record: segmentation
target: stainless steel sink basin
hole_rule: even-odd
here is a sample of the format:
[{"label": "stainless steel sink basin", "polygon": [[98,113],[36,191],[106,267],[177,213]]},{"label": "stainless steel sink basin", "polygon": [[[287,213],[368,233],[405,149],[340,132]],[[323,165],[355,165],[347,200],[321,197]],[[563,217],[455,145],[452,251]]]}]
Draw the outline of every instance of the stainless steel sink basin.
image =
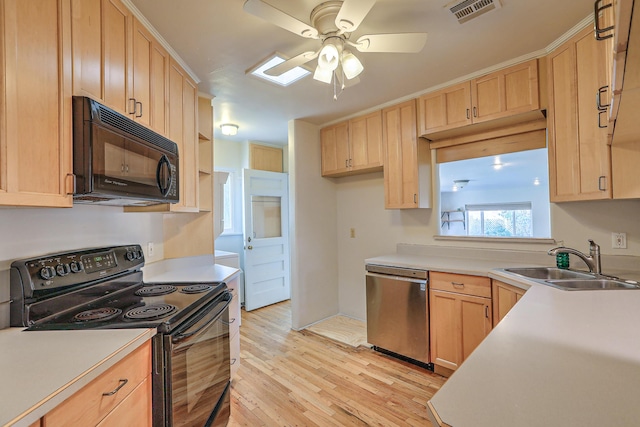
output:
[{"label": "stainless steel sink basin", "polygon": [[620,290],[629,289],[640,289],[640,285],[612,279],[601,279],[593,278],[591,279],[581,279],[559,280],[545,280],[546,283],[557,288],[565,290],[611,290],[616,289]]},{"label": "stainless steel sink basin", "polygon": [[591,274],[549,267],[533,267],[529,268],[507,268],[505,271],[534,279],[547,280],[570,279],[593,279],[596,277]]}]

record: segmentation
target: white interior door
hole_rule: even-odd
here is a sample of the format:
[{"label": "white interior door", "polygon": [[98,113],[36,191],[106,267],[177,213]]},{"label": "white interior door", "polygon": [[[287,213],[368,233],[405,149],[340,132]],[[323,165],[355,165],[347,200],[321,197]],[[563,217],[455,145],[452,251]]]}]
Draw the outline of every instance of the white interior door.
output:
[{"label": "white interior door", "polygon": [[243,177],[244,211],[244,255],[245,277],[245,309],[249,311],[291,298],[290,297],[290,270],[288,224],[288,174],[245,169]]}]

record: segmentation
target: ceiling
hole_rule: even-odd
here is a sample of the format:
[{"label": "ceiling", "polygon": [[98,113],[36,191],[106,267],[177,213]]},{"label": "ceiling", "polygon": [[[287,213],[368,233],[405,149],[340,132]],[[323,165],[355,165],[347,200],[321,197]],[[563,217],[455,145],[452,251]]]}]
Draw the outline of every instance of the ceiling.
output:
[{"label": "ceiling", "polygon": [[449,192],[453,190],[454,180],[469,180],[461,191],[468,192],[478,190],[485,190],[524,189],[536,186],[548,187],[548,174],[547,149],[539,149],[457,161],[439,164],[440,192]]},{"label": "ceiling", "polygon": [[[200,80],[199,90],[214,95],[215,137],[235,141],[258,141],[280,145],[287,143],[288,120],[299,119],[320,125],[418,93],[506,61],[544,49],[587,16],[593,12],[593,0],[500,0],[503,6],[461,25],[446,7],[459,3],[451,0],[378,0],[352,37],[375,33],[428,32],[426,47],[419,54],[379,53],[355,53],[365,67],[358,84],[347,88],[334,102],[332,86],[315,81],[309,76],[287,87],[282,87],[245,75],[245,71],[276,51],[291,57],[304,51],[317,49],[320,41],[305,39],[244,12],[242,7],[245,0],[130,0],[190,67]],[[271,5],[308,24],[310,11],[322,0],[264,0]],[[218,126],[226,121],[240,125],[236,137],[223,137]]]}]

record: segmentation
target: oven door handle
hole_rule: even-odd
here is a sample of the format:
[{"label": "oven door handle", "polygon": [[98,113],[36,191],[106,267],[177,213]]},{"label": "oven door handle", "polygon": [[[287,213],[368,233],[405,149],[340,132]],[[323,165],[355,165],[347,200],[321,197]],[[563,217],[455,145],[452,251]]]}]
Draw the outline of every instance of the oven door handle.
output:
[{"label": "oven door handle", "polygon": [[[172,336],[171,341],[174,344],[181,344],[197,334],[209,325],[217,320],[221,316],[231,303],[233,296],[230,291],[225,291],[221,298],[213,302],[208,306],[203,309],[201,315],[196,317],[194,321],[187,326],[186,330],[190,332],[178,332]],[[207,308],[213,305],[219,305],[221,300],[225,302],[221,309],[212,314],[205,308]],[[190,330],[195,326],[200,323],[202,324],[194,330]]]}]

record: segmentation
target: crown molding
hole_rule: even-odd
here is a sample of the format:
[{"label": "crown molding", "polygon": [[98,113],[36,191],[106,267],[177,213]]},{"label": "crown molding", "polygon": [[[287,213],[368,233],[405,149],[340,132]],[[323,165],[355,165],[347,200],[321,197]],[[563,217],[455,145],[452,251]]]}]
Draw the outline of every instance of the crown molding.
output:
[{"label": "crown molding", "polygon": [[129,0],[122,0],[123,3],[143,25],[156,39],[173,58],[187,73],[198,85],[201,81],[201,80],[175,50],[170,45],[163,37],[153,26],[134,4]]}]

